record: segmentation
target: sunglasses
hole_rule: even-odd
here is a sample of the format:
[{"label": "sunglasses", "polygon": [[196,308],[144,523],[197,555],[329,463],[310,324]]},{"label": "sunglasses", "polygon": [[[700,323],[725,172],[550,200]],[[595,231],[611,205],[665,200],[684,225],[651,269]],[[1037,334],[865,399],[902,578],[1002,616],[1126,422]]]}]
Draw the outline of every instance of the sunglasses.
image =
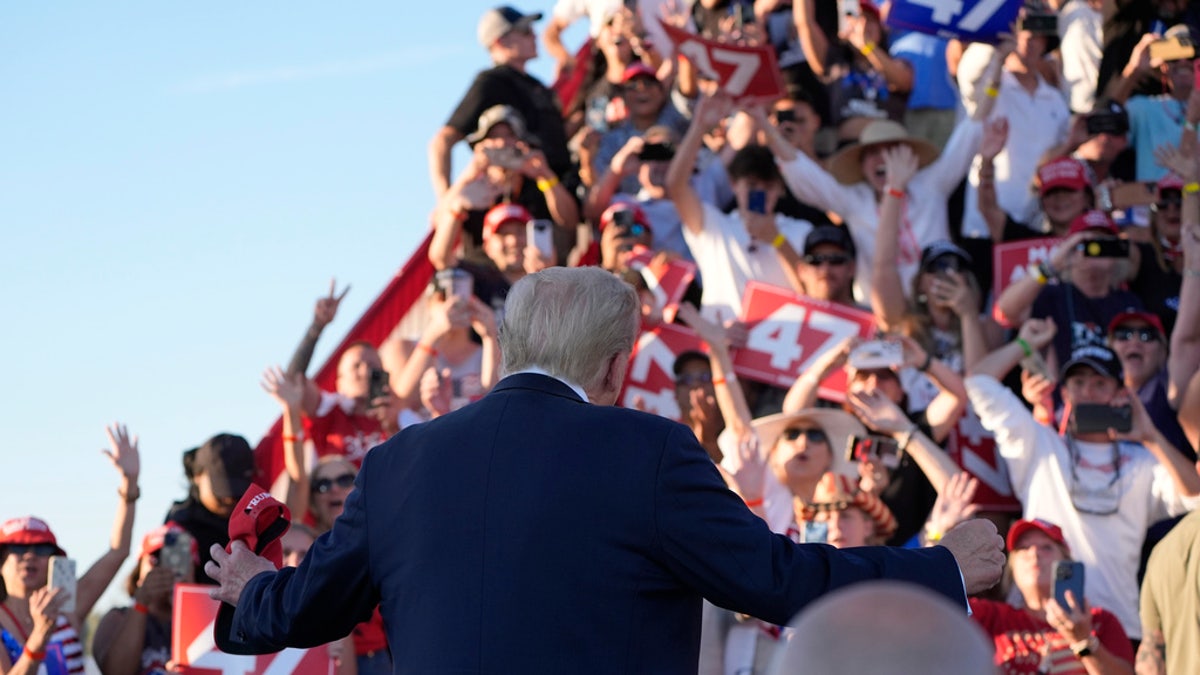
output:
[{"label": "sunglasses", "polygon": [[1169,206],[1174,206],[1179,207],[1182,203],[1182,196],[1175,196],[1173,197],[1166,197],[1157,201],[1155,205],[1159,208],[1165,208]]},{"label": "sunglasses", "polygon": [[851,261],[851,257],[846,254],[810,254],[803,256],[803,261],[810,266],[819,266],[824,264],[828,264],[834,266],[842,266],[847,264]]},{"label": "sunglasses", "polygon": [[1159,337],[1159,333],[1155,330],[1150,328],[1118,328],[1113,331],[1113,339],[1117,341],[1128,341],[1135,337],[1141,342],[1146,343],[1158,341]]},{"label": "sunglasses", "polygon": [[333,478],[322,478],[317,480],[312,483],[312,492],[324,494],[328,492],[335,486],[346,489],[354,487],[355,475],[350,473],[346,473]]},{"label": "sunglasses", "polygon": [[823,430],[816,428],[800,429],[802,428],[788,428],[783,432],[782,437],[788,441],[794,441],[803,435],[808,443],[819,442],[828,443],[828,438]]},{"label": "sunglasses", "polygon": [[20,556],[30,552],[39,557],[48,557],[54,555],[57,550],[54,545],[45,543],[39,544],[9,544],[7,547],[8,552],[15,555]]},{"label": "sunglasses", "polygon": [[711,373],[703,372],[695,372],[697,373],[684,374],[677,376],[675,380],[676,386],[683,387],[689,387],[700,386],[712,383],[713,379]]}]

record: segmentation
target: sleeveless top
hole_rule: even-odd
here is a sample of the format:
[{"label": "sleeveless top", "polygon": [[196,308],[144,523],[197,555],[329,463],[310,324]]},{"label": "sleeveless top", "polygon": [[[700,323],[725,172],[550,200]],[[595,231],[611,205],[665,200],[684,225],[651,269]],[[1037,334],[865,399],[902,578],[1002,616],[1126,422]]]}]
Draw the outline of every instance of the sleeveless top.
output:
[{"label": "sleeveless top", "polygon": [[[45,650],[46,656],[37,672],[41,675],[81,675],[85,672],[83,648],[77,632],[64,615],[58,615],[55,626]],[[5,629],[0,629],[0,640],[13,665],[21,657],[27,635],[22,634],[21,642]],[[6,605],[0,604],[1,608],[9,615],[15,625],[21,625],[14,614]]]}]

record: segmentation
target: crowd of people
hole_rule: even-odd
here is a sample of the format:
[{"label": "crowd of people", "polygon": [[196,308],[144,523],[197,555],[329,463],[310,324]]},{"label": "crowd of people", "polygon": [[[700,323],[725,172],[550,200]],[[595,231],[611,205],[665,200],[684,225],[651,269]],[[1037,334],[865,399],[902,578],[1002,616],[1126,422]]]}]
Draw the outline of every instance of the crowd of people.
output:
[{"label": "crowd of people", "polygon": [[[1190,3],[1026,0],[1013,27],[989,43],[889,27],[890,4],[784,0],[638,1],[558,0],[548,16],[500,6],[480,18],[476,38],[490,59],[429,145],[429,167],[438,204],[430,217],[433,283],[382,343],[355,342],[340,352],[333,391],[308,378],[314,348],[346,293],[331,285],[287,366],[267,369],[261,385],[282,409],[279,456],[267,461],[241,436],[220,433],[182,456],[189,491],[143,541],[126,587],[133,604],[107,612],[96,629],[94,657],[104,675],[130,675],[170,669],[171,587],[179,581],[206,583],[210,546],[227,544],[229,514],[253,481],[268,487],[295,517],[284,543],[286,564],[297,565],[315,539],[335,526],[367,452],[405,427],[447,415],[485,396],[502,379],[499,328],[512,284],[547,267],[597,265],[638,288],[645,332],[663,323],[664,308],[637,256],[694,263],[696,274],[673,318],[704,346],[677,354],[672,371],[678,412],[733,491],[777,533],[834,546],[934,546],[962,520],[985,516],[1006,534],[1010,573],[1001,586],[971,601],[974,626],[991,641],[994,665],[1014,673],[1200,673],[1195,564],[1200,440],[1200,104],[1193,37],[1200,38],[1200,11]],[[47,523],[31,516],[1,524],[0,675],[82,671],[81,623],[130,553],[138,470],[137,440],[116,426],[109,431],[120,494],[110,550],[79,577],[74,597],[47,585],[50,556],[65,556]],[[742,376],[734,362],[748,335],[744,292],[749,281],[871,316],[877,335],[839,341],[784,387]],[[790,628],[712,606],[705,609],[701,673],[751,675],[816,660],[823,644]],[[716,42],[773,49],[785,92],[771,103],[737,101],[711,74],[674,49],[664,23]],[[393,666],[380,611],[329,648],[341,674],[391,672]],[[997,246],[1042,239],[1048,255],[998,268]],[[559,78],[553,90],[526,71],[538,52],[538,30]],[[1083,563],[1083,595],[1055,593],[1067,562]],[[575,54],[562,44],[563,30],[580,19],[589,22],[588,44]],[[963,436],[990,439],[991,462],[962,451]],[[470,162],[455,175],[450,152],[461,141],[471,147]],[[833,397],[823,383],[844,375],[845,387]],[[983,474],[996,494],[982,499]]]}]

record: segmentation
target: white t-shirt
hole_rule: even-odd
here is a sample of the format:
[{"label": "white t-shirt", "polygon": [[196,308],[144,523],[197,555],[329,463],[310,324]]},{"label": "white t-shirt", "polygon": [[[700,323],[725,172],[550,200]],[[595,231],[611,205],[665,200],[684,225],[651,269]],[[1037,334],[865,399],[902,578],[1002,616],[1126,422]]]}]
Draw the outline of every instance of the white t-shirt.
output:
[{"label": "white t-shirt", "polygon": [[1100,65],[1102,57],[1103,14],[1084,0],[1069,0],[1061,9],[1058,19],[1062,68],[1064,80],[1063,85],[1068,97],[1071,110],[1078,113],[1088,113],[1094,105]]},{"label": "white t-shirt", "polygon": [[[757,281],[790,289],[789,279],[776,251],[769,242],[752,241],[736,211],[727,215],[708,203],[703,203],[703,226],[701,232],[696,233],[684,226],[684,238],[695,259],[702,281],[703,288],[701,314],[709,319],[720,322],[738,318],[742,311],[741,299],[748,281]],[[802,250],[804,240],[812,227],[812,223],[776,214],[776,226],[797,251]]]}]

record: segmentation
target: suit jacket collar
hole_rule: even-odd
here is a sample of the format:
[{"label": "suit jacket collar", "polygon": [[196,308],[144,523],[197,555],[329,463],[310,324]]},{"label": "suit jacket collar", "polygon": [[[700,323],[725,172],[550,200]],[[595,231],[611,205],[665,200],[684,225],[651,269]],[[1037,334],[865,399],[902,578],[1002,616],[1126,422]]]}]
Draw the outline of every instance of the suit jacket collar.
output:
[{"label": "suit jacket collar", "polygon": [[587,403],[565,383],[551,376],[537,373],[523,372],[506,376],[492,388],[493,393],[509,390],[522,389],[531,390],[568,399],[580,403]]}]

